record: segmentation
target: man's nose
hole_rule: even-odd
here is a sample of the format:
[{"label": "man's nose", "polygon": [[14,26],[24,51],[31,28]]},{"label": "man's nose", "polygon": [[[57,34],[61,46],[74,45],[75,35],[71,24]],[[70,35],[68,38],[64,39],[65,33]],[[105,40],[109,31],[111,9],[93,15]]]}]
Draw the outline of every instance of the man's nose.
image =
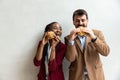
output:
[{"label": "man's nose", "polygon": [[82,25],[84,23],[81,21],[79,21],[79,25]]}]

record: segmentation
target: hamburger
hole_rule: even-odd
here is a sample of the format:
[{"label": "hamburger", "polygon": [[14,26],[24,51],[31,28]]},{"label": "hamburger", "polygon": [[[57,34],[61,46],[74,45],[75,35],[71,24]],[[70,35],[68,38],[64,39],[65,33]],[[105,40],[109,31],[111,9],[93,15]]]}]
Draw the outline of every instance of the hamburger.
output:
[{"label": "hamburger", "polygon": [[55,35],[56,34],[52,31],[48,31],[47,34],[47,38],[49,39],[53,39]]},{"label": "hamburger", "polygon": [[77,33],[78,35],[83,36],[85,35],[85,32],[81,31],[83,30],[83,27],[82,26],[78,27],[80,28],[80,32]]}]

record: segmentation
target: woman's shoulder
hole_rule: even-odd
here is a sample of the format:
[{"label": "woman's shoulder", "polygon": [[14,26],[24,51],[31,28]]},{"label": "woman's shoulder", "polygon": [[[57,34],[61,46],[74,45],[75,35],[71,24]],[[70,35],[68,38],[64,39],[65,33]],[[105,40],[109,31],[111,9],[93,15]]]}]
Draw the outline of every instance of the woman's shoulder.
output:
[{"label": "woman's shoulder", "polygon": [[62,42],[60,42],[59,45],[61,47],[65,47],[66,49],[66,45]]},{"label": "woman's shoulder", "polygon": [[62,42],[59,43],[59,44],[64,46],[66,45]]}]

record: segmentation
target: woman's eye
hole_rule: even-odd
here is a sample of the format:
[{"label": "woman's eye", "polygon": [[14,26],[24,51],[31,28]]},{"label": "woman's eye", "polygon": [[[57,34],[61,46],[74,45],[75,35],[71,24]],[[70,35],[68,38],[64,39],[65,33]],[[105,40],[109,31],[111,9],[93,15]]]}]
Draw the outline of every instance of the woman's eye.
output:
[{"label": "woman's eye", "polygon": [[56,29],[58,28],[54,28],[52,29]]},{"label": "woman's eye", "polygon": [[57,30],[57,28],[53,28],[53,30]]}]

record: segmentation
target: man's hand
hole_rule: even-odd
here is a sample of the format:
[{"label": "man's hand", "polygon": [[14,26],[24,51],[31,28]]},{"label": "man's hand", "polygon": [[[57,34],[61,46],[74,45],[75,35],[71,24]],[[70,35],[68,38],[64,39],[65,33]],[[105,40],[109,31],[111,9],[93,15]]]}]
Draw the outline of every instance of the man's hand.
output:
[{"label": "man's hand", "polygon": [[74,29],[70,32],[69,39],[71,41],[72,41],[77,37],[77,33],[80,31],[80,28],[76,28]]},{"label": "man's hand", "polygon": [[83,32],[85,32],[91,39],[95,39],[96,37],[93,32],[92,29],[87,28],[83,28]]}]

